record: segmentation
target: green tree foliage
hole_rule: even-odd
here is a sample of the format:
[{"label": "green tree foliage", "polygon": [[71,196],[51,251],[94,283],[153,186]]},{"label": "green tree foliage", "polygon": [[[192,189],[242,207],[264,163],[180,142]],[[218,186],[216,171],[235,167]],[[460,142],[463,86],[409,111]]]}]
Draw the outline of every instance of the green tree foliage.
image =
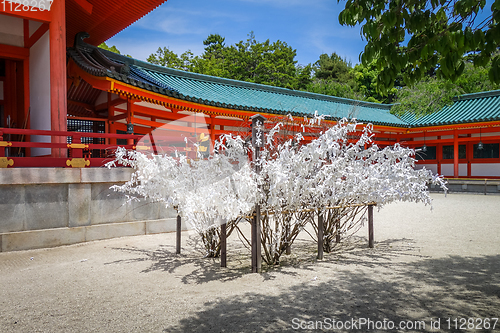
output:
[{"label": "green tree foliage", "polygon": [[177,69],[183,69],[183,63],[177,54],[165,47],[159,47],[155,54],[151,54],[147,59],[147,61],[153,64],[167,67]]},{"label": "green tree foliage", "polygon": [[311,80],[312,66],[297,66],[295,60],[296,50],[280,40],[271,43],[268,39],[264,42],[258,42],[251,31],[246,41],[242,41],[230,46],[225,46],[225,39],[217,34],[210,34],[203,43],[205,47],[204,53],[200,56],[195,56],[189,51],[185,52],[179,56],[167,48],[159,48],[156,53],[149,56],[146,61],[159,65],[209,75],[294,89],[304,89]]},{"label": "green tree foliage", "polygon": [[319,59],[314,65],[314,81],[307,86],[306,90],[317,93],[352,99],[363,100],[378,103],[384,102],[385,103],[391,102],[395,99],[396,88],[392,88],[389,92],[388,96],[384,96],[377,91],[377,78],[380,71],[376,67],[374,61],[367,65],[359,64],[353,67],[351,63],[337,54],[333,53],[330,55],[324,54],[320,55]]},{"label": "green tree foliage", "polygon": [[307,87],[312,81],[313,65],[309,64],[305,66],[300,65],[296,66],[296,79],[295,88],[299,90],[306,90]]},{"label": "green tree foliage", "polygon": [[314,63],[314,78],[312,82],[307,85],[305,90],[320,94],[352,99],[364,100],[366,98],[359,91],[352,66],[352,64],[345,59],[341,58],[338,54],[333,53],[331,54],[322,54],[319,56],[319,60]]},{"label": "green tree foliage", "polygon": [[121,54],[119,50],[117,49],[115,45],[114,45],[110,47],[104,42],[97,46],[100,48],[109,51],[119,54]]},{"label": "green tree foliage", "polygon": [[362,24],[361,32],[368,42],[361,56],[362,63],[366,65],[373,61],[380,72],[377,78],[377,89],[384,94],[393,87],[398,74],[402,73],[404,82],[409,85],[419,82],[425,77],[427,72],[436,70],[437,76],[455,82],[464,71],[466,57],[470,58],[476,67],[485,67],[491,58],[488,76],[492,82],[500,83],[500,56],[493,53],[499,48],[500,38],[500,28],[498,24],[500,17],[500,0],[494,0],[491,6],[491,14],[485,21],[476,22],[477,15],[485,9],[487,0],[347,0],[345,8],[339,15],[339,22],[344,25]]},{"label": "green tree foliage", "polygon": [[319,79],[334,80],[332,81],[343,82],[352,81],[354,78],[351,71],[352,69],[352,64],[335,53],[330,54],[332,55],[321,54],[318,61],[314,64],[315,70],[315,77]]},{"label": "green tree foliage", "polygon": [[219,59],[223,57],[223,51],[225,47],[225,38],[218,34],[210,34],[207,38],[203,43],[206,47],[205,46],[205,51],[203,55],[204,58],[207,59],[214,57]]},{"label": "green tree foliage", "polygon": [[375,61],[371,61],[368,65],[358,64],[353,68],[353,73],[356,83],[356,88],[362,95],[367,102],[392,103],[395,101],[398,89],[405,85],[401,81],[401,76],[397,75],[395,86],[387,90],[385,94],[382,94],[379,90],[377,81],[380,71],[377,69]]},{"label": "green tree foliage", "polygon": [[294,59],[296,55],[296,50],[289,46],[285,42],[277,41],[272,43],[268,40],[262,43],[256,41],[254,34],[251,32],[248,38],[245,42],[241,41],[230,48],[231,60],[233,79],[289,88],[295,88],[296,62]]},{"label": "green tree foliage", "polygon": [[306,86],[305,90],[311,92],[326,95],[339,97],[357,100],[365,100],[365,97],[361,93],[351,86],[349,84],[336,81],[320,79],[317,79],[312,82]]},{"label": "green tree foliage", "polygon": [[[110,47],[104,42],[97,46],[100,48],[109,51],[119,54],[121,54],[119,50],[117,49],[115,45],[114,45]],[[126,55],[124,55],[132,59],[132,56],[127,54]]]},{"label": "green tree foliage", "polygon": [[452,102],[453,97],[461,95],[499,89],[500,85],[492,82],[488,80],[489,67],[481,68],[477,68],[471,62],[466,62],[464,66],[464,70],[462,74],[455,82],[434,76],[427,77],[412,86],[408,86],[398,90],[397,95],[398,104],[393,107],[391,111],[397,114],[403,114],[409,112],[419,116],[431,113],[442,108],[446,105]]}]

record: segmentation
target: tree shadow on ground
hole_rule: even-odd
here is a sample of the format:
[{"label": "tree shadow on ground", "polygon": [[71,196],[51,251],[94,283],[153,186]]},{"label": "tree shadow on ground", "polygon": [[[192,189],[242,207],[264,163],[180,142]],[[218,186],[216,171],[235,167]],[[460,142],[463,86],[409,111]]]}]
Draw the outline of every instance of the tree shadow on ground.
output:
[{"label": "tree shadow on ground", "polygon": [[[277,294],[271,291],[267,294],[251,292],[220,300],[214,303],[209,302],[205,303],[205,309],[188,318],[181,320],[179,325],[166,328],[163,332],[259,332],[292,331],[302,323],[306,328],[311,321],[322,321],[323,330],[328,330],[328,324],[333,322],[323,319],[328,318],[343,322],[358,320],[358,329],[339,329],[338,332],[353,331],[365,332],[369,330],[367,326],[359,327],[359,318],[369,319],[373,322],[387,320],[396,323],[393,329],[370,329],[375,332],[415,332],[468,331],[466,326],[462,329],[453,327],[455,318],[491,318],[499,316],[500,302],[500,255],[493,256],[471,257],[455,256],[437,259],[425,258],[391,267],[389,261],[376,268],[370,258],[351,257],[336,270],[332,278],[325,282],[315,281],[304,282],[282,290]],[[440,317],[440,329],[430,326],[431,318],[434,322]],[[398,329],[400,322],[408,323],[413,329]],[[451,327],[448,328],[446,318],[451,318]],[[482,332],[494,332],[491,328],[486,330],[483,326]],[[500,328],[499,322],[496,328]]]},{"label": "tree shadow on ground", "polygon": [[[114,248],[116,250],[136,255],[136,257],[114,261],[106,264],[130,264],[140,262],[147,262],[152,264],[140,272],[147,273],[155,271],[162,271],[173,274],[180,269],[189,266],[193,268],[188,272],[184,271],[180,281],[186,284],[201,284],[216,280],[221,281],[231,281],[251,272],[251,263],[250,250],[240,243],[233,243],[228,246],[228,268],[220,268],[220,258],[204,258],[202,249],[195,239],[188,240],[190,250],[182,249],[181,254],[175,254],[175,246],[167,245],[162,245],[153,250],[132,247]],[[330,253],[325,253],[324,260],[317,260],[317,247],[313,241],[299,239],[294,242],[291,255],[282,255],[280,264],[275,266],[263,264],[261,277],[265,280],[274,280],[277,274],[296,276],[298,272],[287,269],[291,267],[309,270],[313,270],[318,263],[326,264],[343,265],[355,264],[370,267],[385,265],[394,265],[393,259],[412,249],[412,247],[407,248],[400,245],[412,240],[404,239],[395,239],[377,243],[377,249],[367,249],[367,239],[362,237],[353,237],[341,243]]]},{"label": "tree shadow on ground", "polygon": [[190,252],[184,251],[184,253],[176,254],[174,246],[163,245],[154,250],[149,250],[132,247],[122,248],[114,248],[114,249],[139,256],[133,258],[114,261],[106,264],[130,264],[140,262],[147,262],[152,264],[140,273],[147,273],[155,271],[163,271],[171,274],[176,273],[177,270],[184,267],[192,267],[191,272],[182,276],[181,281],[185,284],[200,284],[207,283],[214,280],[229,281],[236,279],[247,273],[252,271],[245,267],[237,269],[221,269],[219,258],[203,258],[196,252]]},{"label": "tree shadow on ground", "polygon": [[[113,248],[113,249],[138,256],[132,258],[113,261],[105,264],[131,264],[141,262],[147,262],[152,264],[140,272],[147,273],[155,271],[162,271],[172,274],[180,269],[191,265],[192,269],[189,273],[184,272],[181,281],[186,284],[201,284],[216,280],[224,282],[234,280],[246,274],[251,273],[251,264],[250,249],[246,248],[242,242],[234,242],[228,245],[228,267],[224,268],[220,267],[220,258],[209,258],[203,257],[203,246],[196,237],[190,237],[187,241],[189,250],[182,249],[180,254],[176,254],[176,250],[175,246],[169,245],[162,245],[153,250],[134,247],[129,247]],[[262,276],[264,280],[271,280],[276,277],[272,274],[265,274],[279,271],[283,274],[288,275],[296,275],[295,272],[281,270],[283,267],[301,265],[312,265],[316,260],[316,255],[310,241],[298,241],[294,251],[297,255],[288,256],[287,260],[283,261],[283,265],[271,266],[263,265],[263,272]]]}]

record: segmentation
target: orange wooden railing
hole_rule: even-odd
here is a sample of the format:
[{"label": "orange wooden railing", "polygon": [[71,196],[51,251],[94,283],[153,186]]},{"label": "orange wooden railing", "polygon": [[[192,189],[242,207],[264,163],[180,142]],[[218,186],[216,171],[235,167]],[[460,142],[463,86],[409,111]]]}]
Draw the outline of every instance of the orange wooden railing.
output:
[{"label": "orange wooden railing", "polygon": [[[117,144],[111,144],[108,142],[115,142],[120,139],[127,140],[127,145],[119,145],[129,149],[134,149],[141,150],[150,148],[143,146],[135,146],[143,135],[76,132],[21,129],[9,128],[0,128],[0,167],[100,167],[113,160]],[[34,148],[43,148],[58,149],[66,152],[67,157],[37,156],[32,156],[31,151]],[[52,137],[65,137],[64,141],[68,141],[72,143],[36,142],[32,142],[32,136],[37,136],[50,137],[52,142]],[[82,138],[94,138],[107,143],[82,143]],[[99,158],[94,156],[99,154]],[[12,140],[13,137],[18,140]]]}]

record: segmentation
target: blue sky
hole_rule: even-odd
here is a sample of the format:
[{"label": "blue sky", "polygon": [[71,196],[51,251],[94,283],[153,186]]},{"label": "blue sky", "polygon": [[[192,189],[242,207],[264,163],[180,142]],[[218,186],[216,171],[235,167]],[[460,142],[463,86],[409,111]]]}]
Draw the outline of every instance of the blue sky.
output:
[{"label": "blue sky", "polygon": [[342,27],[338,22],[338,16],[346,2],[333,0],[170,0],[145,17],[107,41],[108,46],[115,45],[121,52],[143,61],[160,47],[165,46],[179,55],[189,49],[197,56],[203,52],[203,42],[209,34],[216,33],[226,38],[226,45],[231,45],[246,39],[250,31],[254,32],[257,41],[262,42],[268,39],[272,42],[280,39],[298,51],[295,60],[304,65],[317,61],[320,54],[335,52],[353,63],[357,63],[359,54],[364,48],[365,43],[360,36],[360,27]]}]

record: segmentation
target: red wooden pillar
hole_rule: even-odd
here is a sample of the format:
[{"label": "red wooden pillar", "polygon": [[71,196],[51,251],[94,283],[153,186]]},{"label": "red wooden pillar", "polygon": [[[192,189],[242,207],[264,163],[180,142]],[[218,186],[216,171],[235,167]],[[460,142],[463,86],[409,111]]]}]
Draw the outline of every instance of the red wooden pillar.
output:
[{"label": "red wooden pillar", "polygon": [[[443,146],[442,144],[438,144],[436,148],[437,151],[436,152],[437,170],[437,174],[441,174],[441,168],[443,153],[442,154],[443,148],[442,150]],[[441,136],[437,136],[437,140],[439,141],[441,140]]]},{"label": "red wooden pillar", "polygon": [[466,145],[466,149],[467,167],[467,177],[470,178],[472,177],[471,170],[471,166],[473,158],[473,152],[474,144],[471,142],[467,142]]},{"label": "red wooden pillar", "polygon": [[459,153],[458,134],[458,130],[456,129],[454,129],[454,173],[454,178],[458,178],[459,176]]},{"label": "red wooden pillar", "polygon": [[[0,157],[5,157],[5,149],[2,147],[0,147]],[[3,133],[4,132],[0,131],[0,142],[3,141]]]},{"label": "red wooden pillar", "polygon": [[[112,120],[114,116],[114,105],[112,105],[112,102],[111,95],[108,91],[107,96],[107,104],[108,116],[108,120],[106,123],[106,133],[116,133],[114,132],[113,131],[113,122]],[[114,139],[107,138],[105,139],[106,144],[109,144],[116,145],[116,139]]]},{"label": "red wooden pillar", "polygon": [[[129,98],[127,98],[127,134],[133,134],[133,125],[132,121],[133,119],[134,114],[133,109],[133,105],[134,101]],[[130,145],[134,145],[134,139],[127,139],[127,144]],[[132,126],[132,128],[128,128],[131,126]],[[132,132],[132,133],[128,133],[131,132]]]},{"label": "red wooden pillar", "polygon": [[[67,131],[67,107],[66,56],[66,33],[65,10],[65,0],[55,0],[52,5],[50,10],[51,16],[51,21],[49,25],[50,47],[50,80],[51,102],[51,131]],[[52,149],[52,157],[67,157],[66,149]],[[66,137],[52,137],[52,143],[66,143]]]},{"label": "red wooden pillar", "polygon": [[215,135],[215,116],[210,115],[210,141],[211,139],[210,146],[210,154],[212,154],[214,153]]},{"label": "red wooden pillar", "polygon": [[[23,62],[23,70],[24,78],[23,82],[24,86],[24,119],[22,124],[22,128],[26,129],[30,128],[30,101],[29,78],[29,59],[25,59]],[[31,154],[30,148],[25,148],[25,156],[30,156]],[[24,139],[26,142],[30,142],[30,136],[25,136]]]}]

